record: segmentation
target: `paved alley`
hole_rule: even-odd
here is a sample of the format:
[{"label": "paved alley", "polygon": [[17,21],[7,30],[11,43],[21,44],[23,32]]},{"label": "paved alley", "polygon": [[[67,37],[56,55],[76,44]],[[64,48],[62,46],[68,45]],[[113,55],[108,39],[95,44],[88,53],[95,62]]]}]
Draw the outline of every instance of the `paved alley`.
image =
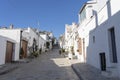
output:
[{"label": "paved alley", "polygon": [[51,51],[41,54],[40,56],[29,63],[22,64],[20,67],[6,74],[2,75],[0,75],[0,80],[79,80],[79,79],[72,69],[69,61],[65,58],[58,54],[58,49],[56,49],[58,48],[54,49]]}]

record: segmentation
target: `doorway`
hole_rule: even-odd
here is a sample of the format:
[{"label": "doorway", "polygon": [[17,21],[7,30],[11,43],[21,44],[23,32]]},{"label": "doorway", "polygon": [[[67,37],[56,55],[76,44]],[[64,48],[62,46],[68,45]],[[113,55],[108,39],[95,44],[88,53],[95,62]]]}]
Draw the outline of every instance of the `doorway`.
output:
[{"label": "doorway", "polygon": [[11,42],[7,41],[6,48],[6,55],[5,62],[7,63],[12,62],[13,50],[13,45],[15,45]]},{"label": "doorway", "polygon": [[22,40],[22,48],[23,52],[22,50],[23,54],[22,52],[22,58],[26,58],[27,56],[27,46],[28,42],[24,40]]},{"label": "doorway", "polygon": [[101,69],[102,71],[106,71],[106,60],[105,53],[100,53],[100,59]]}]

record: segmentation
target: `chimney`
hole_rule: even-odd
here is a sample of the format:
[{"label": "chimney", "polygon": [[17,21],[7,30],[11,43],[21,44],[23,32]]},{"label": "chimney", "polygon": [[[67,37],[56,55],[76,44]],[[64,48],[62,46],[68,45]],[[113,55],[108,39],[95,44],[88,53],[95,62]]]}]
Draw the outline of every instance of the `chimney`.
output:
[{"label": "chimney", "polygon": [[14,28],[14,25],[12,23],[9,28],[12,29]]}]

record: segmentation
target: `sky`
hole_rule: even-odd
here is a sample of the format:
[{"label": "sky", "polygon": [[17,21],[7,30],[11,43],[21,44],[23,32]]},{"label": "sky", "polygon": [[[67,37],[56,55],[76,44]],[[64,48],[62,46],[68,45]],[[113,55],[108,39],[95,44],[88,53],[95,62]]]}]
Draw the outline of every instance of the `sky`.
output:
[{"label": "sky", "polygon": [[11,23],[12,24],[14,25],[14,28],[25,28],[30,27],[38,29],[44,31],[44,30],[53,32],[54,36],[58,38],[59,36],[65,32],[65,24],[70,24],[71,26],[72,22],[74,22],[78,23],[78,13],[83,4],[89,0],[0,0],[0,26],[2,26],[9,27]]}]

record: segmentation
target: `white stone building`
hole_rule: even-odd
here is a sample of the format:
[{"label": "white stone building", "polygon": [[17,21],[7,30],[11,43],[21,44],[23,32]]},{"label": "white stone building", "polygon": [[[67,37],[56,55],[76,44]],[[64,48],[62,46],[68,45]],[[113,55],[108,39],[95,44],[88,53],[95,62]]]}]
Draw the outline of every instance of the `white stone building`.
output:
[{"label": "white stone building", "polygon": [[78,30],[79,36],[81,39],[82,49],[82,53],[84,61],[85,62],[99,69],[105,73],[106,73],[106,76],[112,77],[119,77],[120,73],[120,42],[119,44],[120,36],[119,38],[120,30],[119,32],[120,28],[119,22],[120,20],[120,8],[118,7],[120,3],[120,1],[106,0],[91,0],[93,1],[89,1],[85,4],[84,4],[79,13],[79,26]]},{"label": "white stone building", "polygon": [[15,52],[15,48],[14,50],[16,42],[14,40],[1,36],[0,37],[0,52],[1,50],[0,54],[1,52],[0,61],[0,65],[4,64],[8,62],[14,61]]},{"label": "white stone building", "polygon": [[[28,50],[27,48],[28,52],[28,55],[33,52],[39,50],[39,35],[38,34],[39,32],[35,29],[28,27],[27,29],[23,29],[22,36],[24,39],[28,40]],[[35,49],[36,49],[36,50],[35,51]]]},{"label": "white stone building", "polygon": [[69,51],[69,46],[70,46],[69,42],[68,42],[70,38],[70,34],[72,33],[72,28],[71,30],[72,26],[71,28],[67,23],[65,26],[65,50],[68,51]]},{"label": "white stone building", "polygon": [[41,49],[43,53],[44,51],[45,53],[46,45],[46,40],[43,39],[40,35],[39,33],[39,49]]},{"label": "white stone building", "polygon": [[0,29],[0,36],[2,36],[12,40],[14,40],[15,44],[14,43],[15,48],[14,46],[15,51],[13,57],[12,57],[14,61],[15,61],[19,60],[20,54],[20,45],[21,47],[20,43],[22,39],[21,40],[20,34],[21,36],[21,31],[23,30],[19,29]]},{"label": "white stone building", "polygon": [[3,28],[1,29],[0,30],[0,35],[9,39],[14,40],[15,43],[14,46],[15,51],[13,57],[12,56],[13,59],[11,60],[16,61],[23,58],[27,58],[33,51],[34,50],[35,51],[36,47],[38,51],[42,46],[41,45],[40,47],[39,42],[42,42],[38,40],[42,40],[38,38],[40,38],[38,34],[39,32],[38,31],[31,28],[24,29],[20,29],[8,28],[4,28],[6,29]]},{"label": "white stone building", "polygon": [[22,34],[24,39],[25,37],[28,41],[28,56],[31,52],[35,51],[33,49],[37,48],[37,50],[41,50],[41,52],[45,52],[45,46],[46,42],[40,35],[39,31],[36,29],[35,29],[28,27],[27,29],[23,29],[23,33]]},{"label": "white stone building", "polygon": [[39,33],[42,38],[46,41],[45,46],[46,46],[46,50],[48,50],[53,48],[53,39],[54,37],[52,32],[42,31]]},{"label": "white stone building", "polygon": [[[50,43],[49,48],[50,49],[52,49],[52,44],[53,34],[51,33],[48,34],[48,33],[42,36],[41,36],[42,34],[36,29],[31,28],[29,27],[26,29],[15,29],[14,30],[13,25],[11,25],[10,28],[1,28],[0,31],[1,50],[0,65],[6,63],[4,62],[18,61],[20,59],[26,58],[32,53],[36,51],[39,52],[45,52],[46,48],[46,42],[49,42]],[[8,51],[9,49],[11,51]],[[7,53],[8,52],[8,55]],[[9,53],[10,52],[12,53]],[[9,58],[6,58],[7,57]]]},{"label": "white stone building", "polygon": [[59,39],[59,47],[63,49],[65,49],[65,34],[64,34],[60,36]]},{"label": "white stone building", "polygon": [[[77,59],[80,59],[80,51],[78,51],[79,50],[79,46],[78,46],[78,31],[77,30],[78,29],[78,24],[75,23],[72,23],[72,25],[68,25],[68,24],[65,26],[65,47],[67,52],[68,51],[68,53],[70,53],[68,54],[68,57],[73,58],[73,57],[76,57]],[[71,51],[72,51],[72,55],[71,55]],[[70,54],[70,55],[69,54]],[[70,56],[71,56],[71,57]]]},{"label": "white stone building", "polygon": [[58,45],[58,39],[54,37],[54,45]]},{"label": "white stone building", "polygon": [[52,49],[54,44],[54,40],[53,42],[54,38],[54,36],[52,32],[48,32],[48,34],[50,45],[50,49]]}]

